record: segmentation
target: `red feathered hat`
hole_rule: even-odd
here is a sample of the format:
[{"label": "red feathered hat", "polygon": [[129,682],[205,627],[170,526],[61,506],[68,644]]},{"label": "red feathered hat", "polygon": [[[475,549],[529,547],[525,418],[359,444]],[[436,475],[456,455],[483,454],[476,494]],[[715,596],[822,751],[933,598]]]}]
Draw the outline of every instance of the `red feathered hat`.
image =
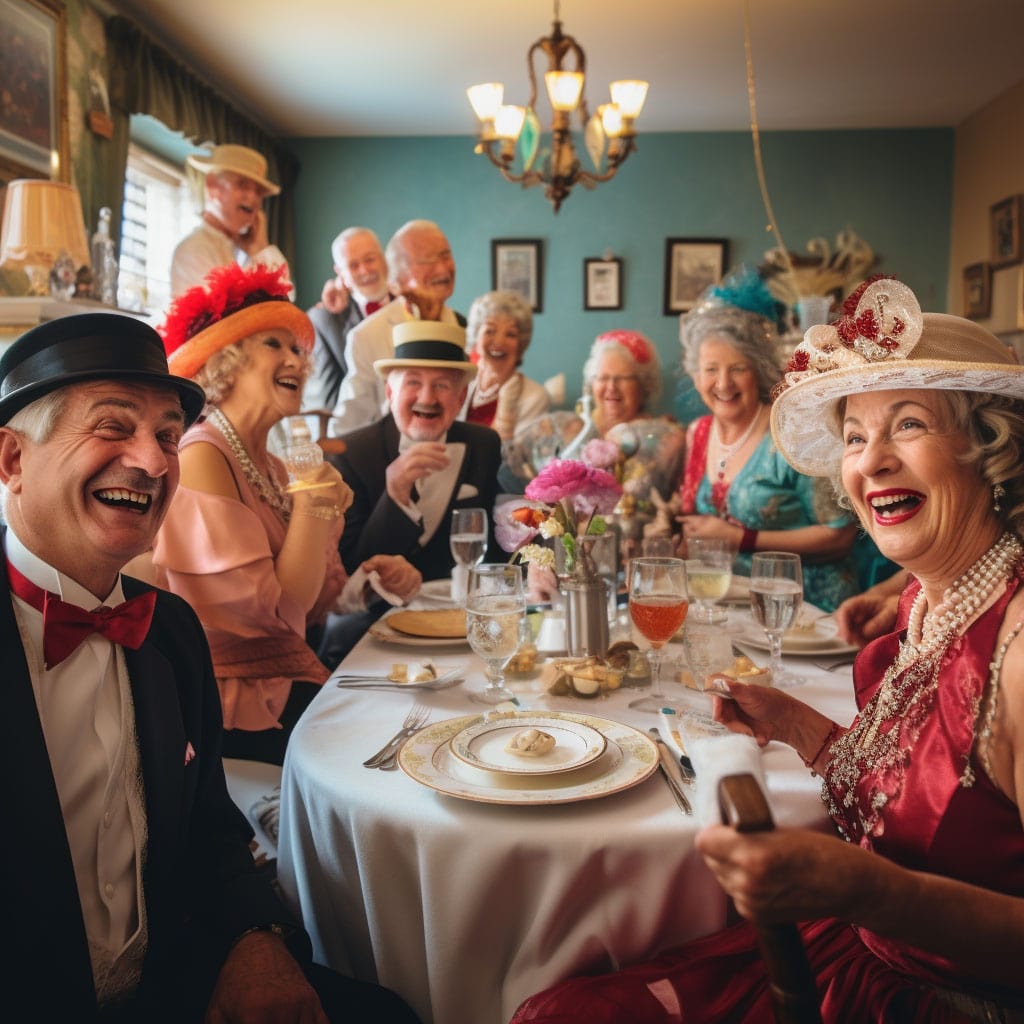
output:
[{"label": "red feathered hat", "polygon": [[163,324],[158,330],[163,340],[171,372],[192,379],[214,353],[227,346],[259,332],[286,329],[307,352],[311,350],[314,338],[314,328],[309,318],[288,299],[290,284],[286,278],[287,268],[283,265],[273,269],[257,265],[245,270],[234,263],[215,269],[208,274],[203,283],[186,291],[174,301]]}]

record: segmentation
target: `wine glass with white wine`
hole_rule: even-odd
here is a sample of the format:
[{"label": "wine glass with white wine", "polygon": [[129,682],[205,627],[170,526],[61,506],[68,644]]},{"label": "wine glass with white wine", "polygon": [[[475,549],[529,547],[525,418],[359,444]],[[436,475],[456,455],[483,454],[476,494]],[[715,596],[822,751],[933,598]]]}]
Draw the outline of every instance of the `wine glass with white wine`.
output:
[{"label": "wine glass with white wine", "polygon": [[798,554],[783,552],[758,552],[752,555],[750,583],[751,611],[756,622],[764,629],[769,641],[772,686],[795,685],[804,681],[800,678],[784,671],[781,661],[782,638],[785,631],[792,625],[802,603],[803,593],[801,560]]},{"label": "wine glass with white wine", "polygon": [[514,694],[504,685],[504,667],[521,645],[523,634],[522,624],[526,616],[526,605],[522,567],[517,564],[482,564],[470,568],[466,600],[466,621],[467,639],[472,650],[487,663],[488,684],[483,691],[471,693],[471,698],[479,703],[494,704],[514,699]]},{"label": "wine glass with white wine", "polygon": [[717,602],[726,596],[732,579],[733,552],[725,540],[714,538],[694,538],[687,539],[687,575],[690,594],[696,603],[690,614],[691,619],[707,624],[727,622],[728,616],[724,610],[717,607]]}]

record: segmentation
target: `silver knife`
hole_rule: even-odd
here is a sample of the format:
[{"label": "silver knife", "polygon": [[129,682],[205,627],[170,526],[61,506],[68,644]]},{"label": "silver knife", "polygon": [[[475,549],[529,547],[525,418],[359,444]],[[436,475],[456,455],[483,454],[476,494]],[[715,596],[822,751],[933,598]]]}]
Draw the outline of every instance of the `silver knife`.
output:
[{"label": "silver knife", "polygon": [[673,795],[681,809],[688,815],[693,813],[692,807],[684,791],[682,772],[672,752],[656,730],[651,728],[650,733],[657,745],[661,772],[668,783]]}]

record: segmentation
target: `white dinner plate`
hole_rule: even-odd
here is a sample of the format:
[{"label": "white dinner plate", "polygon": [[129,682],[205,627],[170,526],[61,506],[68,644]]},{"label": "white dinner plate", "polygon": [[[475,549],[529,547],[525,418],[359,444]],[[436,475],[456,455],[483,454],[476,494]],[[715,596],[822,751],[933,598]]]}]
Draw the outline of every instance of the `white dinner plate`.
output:
[{"label": "white dinner plate", "polygon": [[451,579],[438,579],[424,582],[421,586],[417,598],[431,604],[453,605],[451,594]]},{"label": "white dinner plate", "polygon": [[367,632],[376,639],[384,643],[402,646],[423,648],[468,646],[468,642],[465,637],[459,638],[444,638],[418,637],[398,632],[387,624],[386,615],[368,627]]},{"label": "white dinner plate", "polygon": [[[590,726],[570,719],[552,720],[549,716],[518,715],[512,720],[501,719],[477,723],[468,727],[451,738],[451,751],[458,759],[475,768],[517,775],[548,775],[574,770],[592,762],[603,754],[607,744],[605,735]],[[541,730],[556,739],[554,748],[544,755],[532,757],[508,751],[507,746],[518,733],[530,729]]]},{"label": "white dinner plate", "polygon": [[[604,735],[607,743],[604,753],[594,761],[573,771],[551,775],[514,775],[475,768],[458,759],[452,752],[450,740],[464,729],[482,720],[481,716],[465,716],[428,725],[408,740],[400,750],[398,764],[410,778],[442,794],[472,801],[511,805],[558,804],[599,798],[631,788],[647,779],[658,768],[658,751],[651,739],[632,727],[593,716],[563,712],[542,713],[545,719],[552,722],[570,720],[587,725]],[[529,717],[540,717],[541,713],[531,712]]]},{"label": "white dinner plate", "polygon": [[[831,615],[814,620],[812,629],[790,630],[783,634],[782,645],[782,654],[789,656],[805,656],[838,655],[857,652],[859,648],[845,643],[837,636],[837,624]],[[768,637],[757,625],[751,625],[746,628],[741,636],[737,637],[738,642],[761,651],[769,651]]]}]

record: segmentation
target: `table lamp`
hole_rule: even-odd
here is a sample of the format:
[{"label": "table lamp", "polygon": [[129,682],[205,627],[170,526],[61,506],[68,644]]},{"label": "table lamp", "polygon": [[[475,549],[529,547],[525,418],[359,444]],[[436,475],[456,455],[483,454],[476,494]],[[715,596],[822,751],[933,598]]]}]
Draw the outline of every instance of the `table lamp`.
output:
[{"label": "table lamp", "polygon": [[23,268],[30,279],[30,295],[44,295],[50,292],[48,280],[56,262],[63,258],[70,268],[70,292],[65,281],[63,287],[56,287],[54,293],[67,299],[73,290],[75,273],[81,266],[89,264],[89,251],[80,198],[76,188],[70,184],[40,179],[15,179],[7,183],[2,223],[0,227],[0,264]]}]

